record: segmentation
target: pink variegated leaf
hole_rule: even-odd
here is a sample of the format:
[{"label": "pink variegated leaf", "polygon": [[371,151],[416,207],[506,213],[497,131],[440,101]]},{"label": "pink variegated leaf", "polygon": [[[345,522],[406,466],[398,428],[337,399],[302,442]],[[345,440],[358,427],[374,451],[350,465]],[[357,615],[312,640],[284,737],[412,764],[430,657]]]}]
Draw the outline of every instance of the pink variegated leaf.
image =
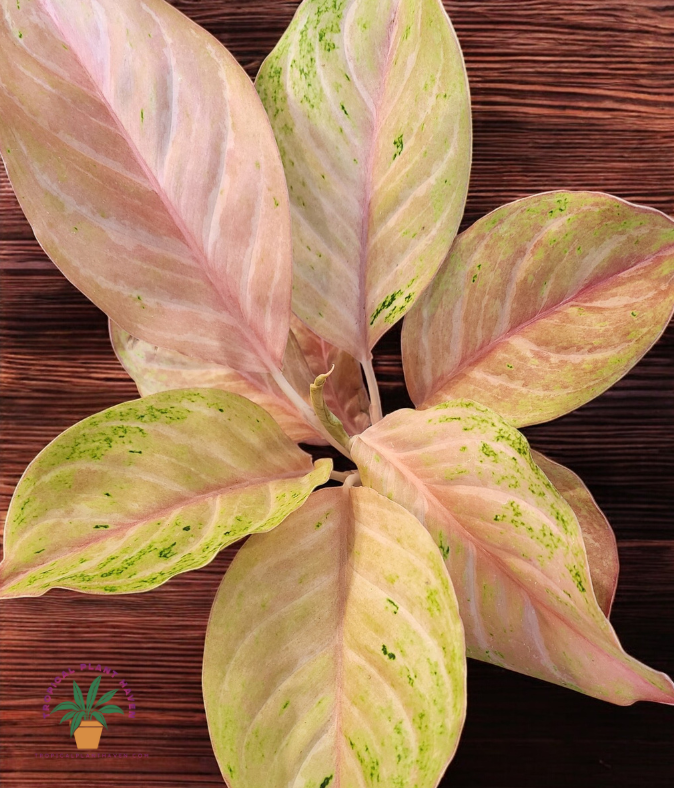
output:
[{"label": "pink variegated leaf", "polygon": [[435,281],[406,320],[403,332],[403,355],[406,382],[415,405],[424,408],[448,399],[469,398],[486,404],[517,426],[550,420],[571,411],[604,391],[630,370],[658,338],[670,320],[674,306],[674,222],[664,214],[600,193],[560,191],[533,196],[504,206],[483,218],[457,239]]},{"label": "pink variegated leaf", "polygon": [[476,403],[460,401],[443,403],[423,411],[402,410],[388,416],[352,440],[351,454],[357,463],[364,483],[409,509],[427,527],[445,558],[455,588],[466,633],[468,655],[626,706],[640,699],[674,704],[674,685],[668,677],[627,656],[596,601],[581,530],[573,510],[533,461],[525,438],[499,415]]},{"label": "pink variegated leaf", "polygon": [[587,555],[593,589],[598,603],[604,615],[609,616],[613,602],[617,585],[619,572],[619,559],[616,539],[612,528],[590,492],[577,474],[540,453],[532,450],[532,457],[537,466],[543,471],[556,489],[572,508],[580,526]]},{"label": "pink variegated leaf", "polygon": [[[295,441],[321,445],[327,443],[323,438],[282,392],[269,374],[252,372],[241,372],[225,366],[193,358],[172,350],[158,347],[133,337],[110,320],[110,333],[112,345],[121,364],[135,382],[142,397],[163,391],[188,388],[217,388],[243,396],[261,406],[270,414],[286,434]],[[284,374],[295,390],[309,402],[309,390],[314,378],[305,361],[294,334],[290,331],[283,366]]]},{"label": "pink variegated leaf", "polygon": [[0,138],[2,155],[17,196],[43,248],[68,278],[126,330],[148,342],[247,371],[277,370],[283,361],[290,315],[291,260],[290,215],[282,165],[265,112],[246,73],[215,39],[162,0],[33,0],[19,3],[3,2],[0,18]]},{"label": "pink variegated leaf", "polygon": [[468,83],[459,44],[440,0],[349,0],[332,3],[304,0],[282,39],[263,64],[256,82],[279,145],[290,190],[294,251],[294,312],[320,336],[367,364],[373,345],[392,324],[402,317],[436,273],[458,229],[466,198],[471,156],[471,125]]},{"label": "pink variegated leaf", "polygon": [[203,676],[204,699],[211,740],[221,770],[230,788],[365,788],[434,788],[455,751],[465,715],[465,654],[462,625],[450,579],[431,537],[410,513],[372,490],[354,487],[318,491],[270,536],[249,539],[226,574],[214,602],[206,635]]}]

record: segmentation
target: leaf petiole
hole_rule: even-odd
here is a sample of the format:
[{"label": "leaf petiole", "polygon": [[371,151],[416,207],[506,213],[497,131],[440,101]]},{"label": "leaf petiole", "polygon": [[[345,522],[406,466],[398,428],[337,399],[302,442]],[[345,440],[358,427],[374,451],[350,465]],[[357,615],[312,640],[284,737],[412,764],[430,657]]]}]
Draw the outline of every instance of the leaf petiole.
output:
[{"label": "leaf petiole", "polygon": [[353,470],[347,471],[342,472],[333,470],[330,475],[330,480],[337,481],[343,483],[355,472]]},{"label": "leaf petiole", "polygon": [[379,390],[377,380],[375,375],[371,358],[365,362],[361,362],[364,371],[370,398],[370,414],[372,425],[383,419],[383,415]]},{"label": "leaf petiole", "polygon": [[343,488],[347,490],[352,487],[356,487],[361,486],[361,479],[359,471],[354,471],[356,472],[349,473],[343,484]]}]

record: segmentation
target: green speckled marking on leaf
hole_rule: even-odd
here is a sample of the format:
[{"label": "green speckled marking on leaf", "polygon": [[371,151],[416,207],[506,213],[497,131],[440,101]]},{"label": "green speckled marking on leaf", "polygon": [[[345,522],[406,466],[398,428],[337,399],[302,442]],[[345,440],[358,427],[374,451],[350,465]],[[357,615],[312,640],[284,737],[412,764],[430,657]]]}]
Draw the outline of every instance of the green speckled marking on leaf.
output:
[{"label": "green speckled marking on leaf", "polygon": [[619,569],[619,560],[616,539],[608,522],[580,478],[570,470],[554,462],[538,452],[532,452],[533,459],[542,470],[573,509],[580,525],[589,563],[592,585],[597,601],[605,615],[609,615],[616,589]]}]

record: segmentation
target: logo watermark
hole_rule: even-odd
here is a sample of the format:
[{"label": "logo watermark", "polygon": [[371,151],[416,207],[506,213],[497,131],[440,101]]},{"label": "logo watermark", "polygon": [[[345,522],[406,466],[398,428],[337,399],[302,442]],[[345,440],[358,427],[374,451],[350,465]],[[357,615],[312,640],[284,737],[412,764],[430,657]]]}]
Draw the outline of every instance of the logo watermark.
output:
[{"label": "logo watermark", "polygon": [[68,667],[55,676],[45,692],[41,711],[44,719],[51,718],[60,723],[67,723],[65,728],[69,730],[69,743],[76,746],[71,751],[43,753],[36,753],[35,758],[136,758],[149,757],[147,753],[98,752],[99,745],[109,732],[109,723],[119,715],[132,719],[136,718],[138,711],[136,700],[129,682],[114,669],[101,663],[82,662],[74,667]]}]

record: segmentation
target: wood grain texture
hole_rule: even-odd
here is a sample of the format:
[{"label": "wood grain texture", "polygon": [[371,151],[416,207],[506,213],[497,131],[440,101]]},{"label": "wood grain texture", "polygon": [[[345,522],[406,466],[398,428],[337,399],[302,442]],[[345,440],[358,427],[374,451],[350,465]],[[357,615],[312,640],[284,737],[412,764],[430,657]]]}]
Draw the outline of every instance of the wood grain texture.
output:
[{"label": "wood grain texture", "polygon": [[[464,226],[509,200],[551,188],[599,189],[674,214],[674,4],[665,0],[570,0],[557,6],[543,0],[456,0],[446,3],[463,46],[473,93],[475,140],[473,174]],[[11,601],[1,605],[0,726],[2,788],[34,788],[71,786],[173,788],[223,785],[210,745],[200,693],[201,653],[209,608],[220,580],[235,551],[229,548],[205,569],[175,578],[150,594],[102,599],[57,590],[40,599]],[[612,620],[627,650],[660,670],[674,671],[674,324],[636,369],[606,394],[564,418],[526,430],[535,447],[581,474],[617,531],[622,569]],[[621,709],[483,664],[470,662],[468,720],[458,754],[442,785],[457,788],[628,788],[668,788],[674,780],[674,709],[643,704]],[[80,418],[134,396],[135,388],[116,361],[109,346],[105,318],[56,271],[37,246],[2,172],[0,176],[0,270],[2,274],[2,476],[0,480],[3,512],[23,468],[48,441]],[[137,720],[114,721],[100,746],[110,752],[148,752],[149,758],[82,761],[34,758],[35,753],[74,749],[62,727],[40,717],[41,698],[55,671],[81,659],[108,662],[133,683],[140,708]],[[290,20],[297,3],[283,0],[179,0],[175,4],[217,36],[253,75]],[[408,405],[400,361],[398,329],[383,338],[375,354],[386,410]]]}]

